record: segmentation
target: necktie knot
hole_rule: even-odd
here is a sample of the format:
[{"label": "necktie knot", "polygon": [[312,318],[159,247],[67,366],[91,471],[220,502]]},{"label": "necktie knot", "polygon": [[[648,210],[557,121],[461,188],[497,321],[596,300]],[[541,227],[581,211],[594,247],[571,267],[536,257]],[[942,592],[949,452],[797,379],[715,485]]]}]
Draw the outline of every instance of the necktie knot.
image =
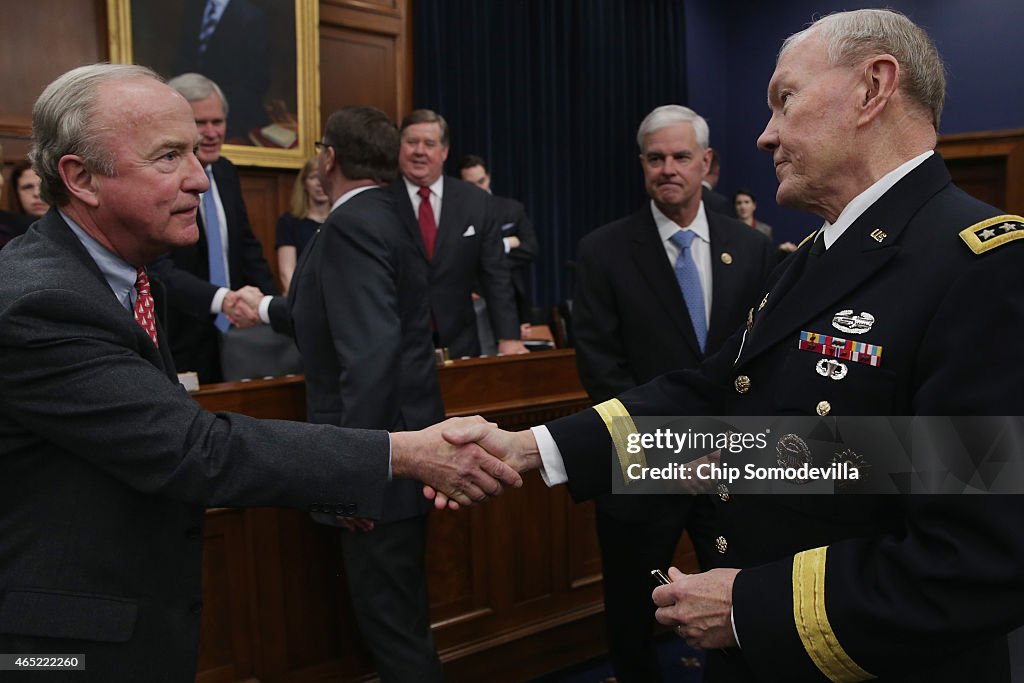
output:
[{"label": "necktie knot", "polygon": [[430,188],[426,186],[420,186],[418,189],[418,194],[425,200],[429,200],[431,192]]},{"label": "necktie knot", "polygon": [[684,230],[680,230],[670,236],[670,240],[675,246],[681,250],[688,249],[691,245],[696,236],[694,232],[688,228]]}]

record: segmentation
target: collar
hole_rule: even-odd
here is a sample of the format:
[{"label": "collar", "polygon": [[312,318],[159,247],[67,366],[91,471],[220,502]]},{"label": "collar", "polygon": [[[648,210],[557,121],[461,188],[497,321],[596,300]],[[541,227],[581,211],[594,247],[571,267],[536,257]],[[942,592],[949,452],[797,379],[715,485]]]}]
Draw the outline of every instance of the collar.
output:
[{"label": "collar", "polygon": [[934,150],[930,150],[906,162],[885,175],[849,202],[838,217],[835,223],[831,224],[826,221],[821,228],[826,249],[830,248],[849,227],[869,208],[900,180],[920,165],[933,154]]},{"label": "collar", "polygon": [[[431,193],[441,199],[443,199],[444,176],[442,173],[436,181],[429,186]],[[406,177],[403,174],[403,180],[410,198],[412,199],[418,196],[420,186],[412,182]]]},{"label": "collar", "polygon": [[[660,211],[652,199],[650,203],[651,210],[660,238],[664,241],[668,241],[671,236],[683,228]],[[697,213],[691,224],[684,227],[693,231],[696,237],[709,244],[710,240],[709,226],[703,202],[701,202]]]},{"label": "collar", "polygon": [[332,212],[340,206],[359,194],[365,191],[378,188],[378,185],[367,185],[350,190],[338,198],[332,205],[330,211]]},{"label": "collar", "polygon": [[82,244],[99,268],[118,301],[126,303],[130,308],[137,275],[136,268],[106,248],[87,233],[73,220],[65,213],[58,209],[59,214]]}]

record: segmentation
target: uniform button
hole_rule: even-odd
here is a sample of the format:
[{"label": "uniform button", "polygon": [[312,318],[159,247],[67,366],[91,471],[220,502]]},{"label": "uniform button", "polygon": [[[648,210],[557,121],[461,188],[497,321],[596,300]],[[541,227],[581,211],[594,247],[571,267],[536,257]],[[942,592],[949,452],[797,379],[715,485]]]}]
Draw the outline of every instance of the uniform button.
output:
[{"label": "uniform button", "polygon": [[722,502],[728,502],[730,499],[730,493],[728,487],[724,484],[718,484],[716,488],[718,496]]},{"label": "uniform button", "polygon": [[718,536],[715,541],[715,546],[717,550],[720,554],[725,554],[728,548],[728,544],[727,539],[723,536]]},{"label": "uniform button", "polygon": [[745,375],[738,375],[734,382],[734,387],[739,394],[745,394],[751,389],[751,381],[749,377]]},{"label": "uniform button", "polygon": [[342,504],[336,504],[334,508],[334,513],[337,515],[345,515],[350,514],[346,505]]},{"label": "uniform button", "polygon": [[828,415],[831,410],[831,406],[829,402],[823,400],[818,403],[816,407],[816,411],[818,415],[823,417]]}]

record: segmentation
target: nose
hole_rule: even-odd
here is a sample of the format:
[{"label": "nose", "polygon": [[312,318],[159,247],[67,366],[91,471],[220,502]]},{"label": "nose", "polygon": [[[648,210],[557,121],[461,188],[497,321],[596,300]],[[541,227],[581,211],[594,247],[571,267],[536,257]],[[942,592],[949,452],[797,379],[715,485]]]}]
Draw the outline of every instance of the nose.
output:
[{"label": "nose", "polygon": [[775,116],[773,113],[766,126],[757,140],[757,147],[761,150],[765,152],[771,153],[779,146],[777,128],[775,124]]},{"label": "nose", "polygon": [[210,181],[206,174],[202,164],[198,158],[194,153],[189,152],[187,162],[187,166],[183,183],[183,189],[187,192],[204,193],[210,188]]}]

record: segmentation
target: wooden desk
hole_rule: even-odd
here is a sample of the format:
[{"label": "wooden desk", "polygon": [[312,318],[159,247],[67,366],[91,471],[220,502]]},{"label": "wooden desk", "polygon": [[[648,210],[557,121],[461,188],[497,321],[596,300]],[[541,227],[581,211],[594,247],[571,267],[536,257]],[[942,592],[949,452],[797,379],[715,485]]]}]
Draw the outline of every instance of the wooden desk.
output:
[{"label": "wooden desk", "polygon": [[[573,504],[564,487],[547,488],[536,473],[529,474],[524,487],[477,508],[430,515],[427,566],[433,628],[449,681],[519,681],[592,657],[604,651],[599,557],[591,504]],[[198,682],[268,681],[301,683],[374,679],[372,661],[358,634],[351,613],[335,530],[313,523],[304,511],[276,509],[213,509],[208,511],[204,563],[204,606]],[[454,361],[438,370],[448,415],[480,414],[506,428],[520,429],[583,409],[590,405],[577,377],[573,350],[557,350],[520,356]],[[206,409],[235,411],[262,418],[305,419],[305,390],[301,376],[209,386],[194,395]]]}]

